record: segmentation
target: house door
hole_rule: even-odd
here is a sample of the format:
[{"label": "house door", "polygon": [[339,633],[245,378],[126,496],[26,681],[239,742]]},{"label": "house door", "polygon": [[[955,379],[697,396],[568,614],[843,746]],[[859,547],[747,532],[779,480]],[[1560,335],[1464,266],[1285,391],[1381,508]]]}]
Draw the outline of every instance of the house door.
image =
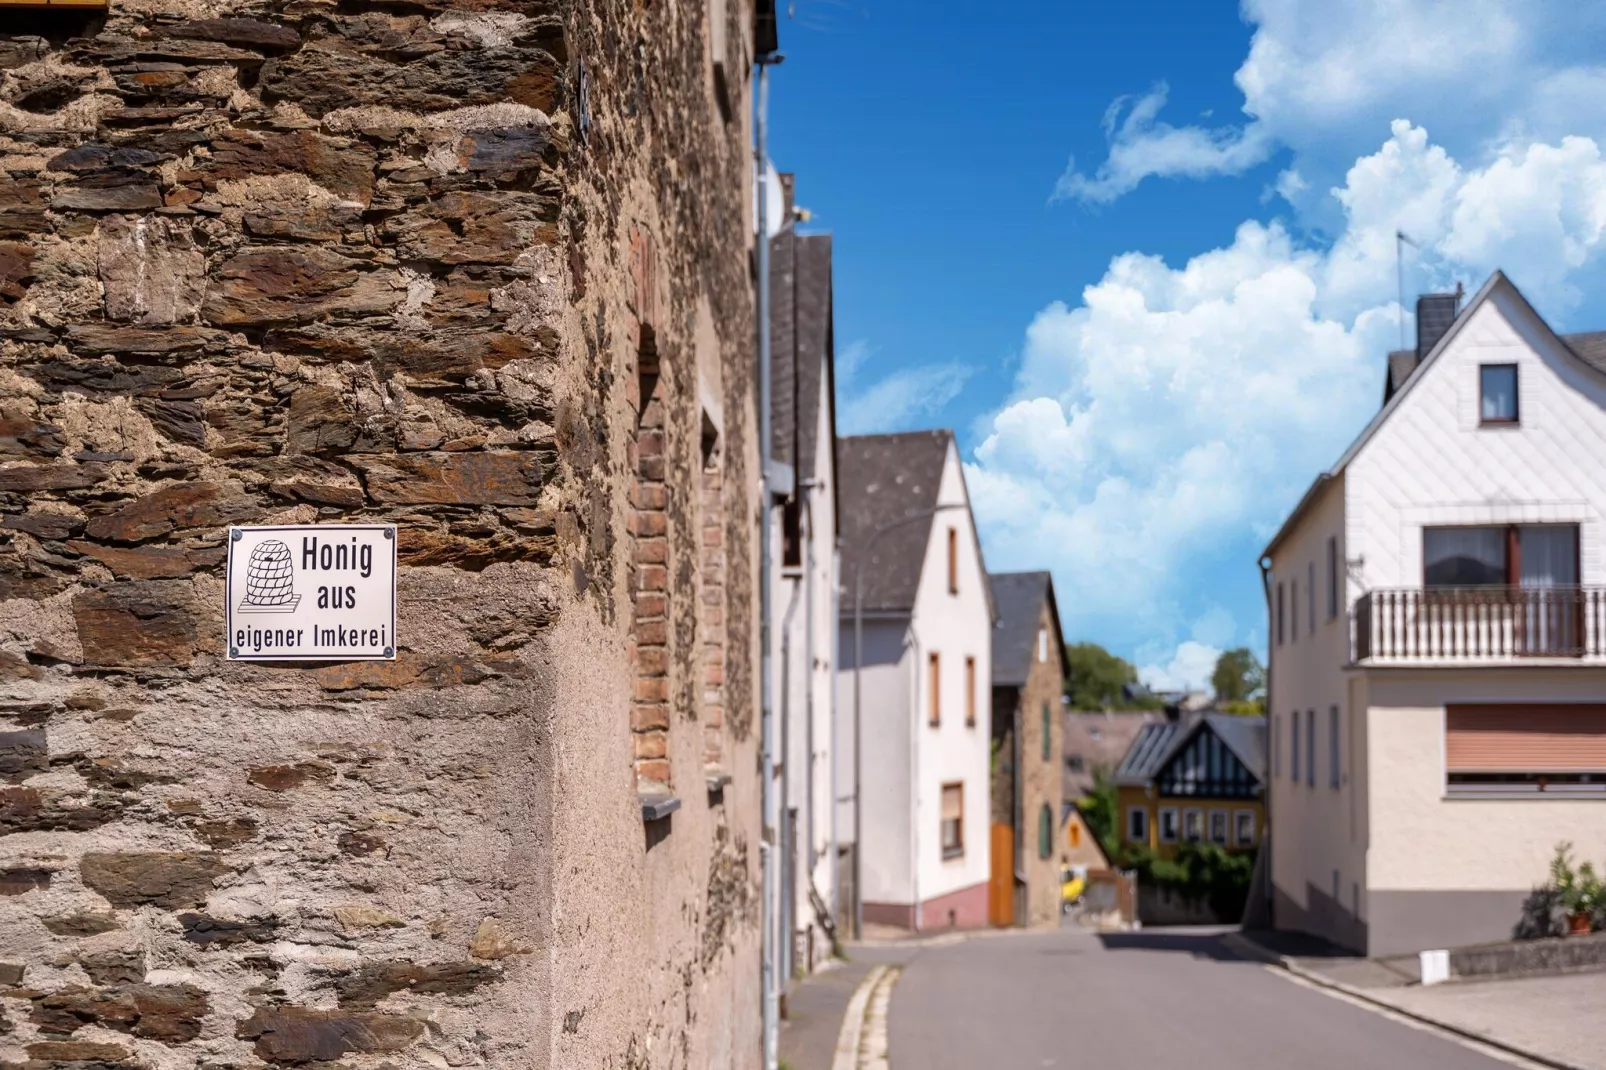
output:
[{"label": "house door", "polygon": [[989,921],[993,926],[1006,927],[1014,925],[1014,830],[1009,824],[995,823],[991,825],[990,877],[989,882]]}]

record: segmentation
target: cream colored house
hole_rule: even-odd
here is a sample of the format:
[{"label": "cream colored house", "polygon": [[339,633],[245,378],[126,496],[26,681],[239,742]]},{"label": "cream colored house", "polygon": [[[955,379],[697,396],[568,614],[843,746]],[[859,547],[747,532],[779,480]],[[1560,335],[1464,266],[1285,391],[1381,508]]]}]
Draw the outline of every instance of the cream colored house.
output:
[{"label": "cream colored house", "polygon": [[1606,333],[1557,336],[1504,275],[1496,273],[1462,309],[1459,295],[1431,295],[1418,301],[1418,347],[1390,355],[1383,407],[1333,467],[1319,476],[1263,553],[1269,611],[1271,903],[1276,927],[1311,932],[1374,955],[1509,938],[1527,891],[1543,881],[1555,843],[1570,840],[1582,858],[1606,857]]}]

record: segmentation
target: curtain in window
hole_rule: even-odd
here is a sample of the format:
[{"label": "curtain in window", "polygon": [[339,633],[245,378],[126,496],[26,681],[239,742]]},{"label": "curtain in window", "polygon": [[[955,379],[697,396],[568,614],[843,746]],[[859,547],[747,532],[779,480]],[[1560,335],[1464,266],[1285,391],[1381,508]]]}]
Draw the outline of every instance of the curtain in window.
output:
[{"label": "curtain in window", "polygon": [[1492,365],[1481,368],[1481,419],[1486,420],[1514,420],[1517,415],[1517,371],[1515,365]]},{"label": "curtain in window", "polygon": [[1531,592],[1524,600],[1525,634],[1530,651],[1564,653],[1577,646],[1579,627],[1575,602],[1570,593],[1553,590],[1578,584],[1577,529],[1574,525],[1521,526],[1518,533],[1521,587]]},{"label": "curtain in window", "polygon": [[1502,585],[1506,584],[1506,529],[1498,527],[1456,527],[1452,528],[1428,528],[1424,530],[1424,576],[1426,586],[1479,586]]}]

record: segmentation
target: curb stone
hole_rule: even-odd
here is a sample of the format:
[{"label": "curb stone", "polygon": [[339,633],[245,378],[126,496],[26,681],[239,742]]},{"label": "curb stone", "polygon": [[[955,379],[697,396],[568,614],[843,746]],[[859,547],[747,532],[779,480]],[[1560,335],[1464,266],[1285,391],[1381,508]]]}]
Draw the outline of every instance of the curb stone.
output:
[{"label": "curb stone", "polygon": [[889,969],[884,965],[878,965],[872,969],[855,990],[843,1017],[832,1062],[832,1070],[858,1070],[862,1031],[864,1026],[867,1007],[874,989]]},{"label": "curb stone", "polygon": [[1321,974],[1298,965],[1291,959],[1263,947],[1237,933],[1227,933],[1221,937],[1221,944],[1240,957],[1278,967],[1312,985],[1341,993],[1350,998],[1431,1027],[1555,1070],[1589,1070],[1584,1067],[1525,1049],[1489,1036],[1396,1005],[1372,995],[1365,990],[1333,980]]}]

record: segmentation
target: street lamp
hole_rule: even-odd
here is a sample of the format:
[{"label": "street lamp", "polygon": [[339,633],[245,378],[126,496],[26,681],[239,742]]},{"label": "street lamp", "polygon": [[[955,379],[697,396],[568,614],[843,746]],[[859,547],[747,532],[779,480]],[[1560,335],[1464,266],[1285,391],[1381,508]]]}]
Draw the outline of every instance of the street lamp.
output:
[{"label": "street lamp", "polygon": [[865,565],[869,562],[871,551],[879,538],[890,531],[918,522],[931,520],[938,513],[950,510],[968,508],[964,503],[948,503],[908,515],[879,527],[870,534],[856,556],[854,606],[854,690],[853,697],[855,754],[854,779],[855,789],[853,879],[855,920],[854,937],[862,940],[863,889],[862,882],[862,745],[861,682],[863,657],[862,634],[862,607]]}]

